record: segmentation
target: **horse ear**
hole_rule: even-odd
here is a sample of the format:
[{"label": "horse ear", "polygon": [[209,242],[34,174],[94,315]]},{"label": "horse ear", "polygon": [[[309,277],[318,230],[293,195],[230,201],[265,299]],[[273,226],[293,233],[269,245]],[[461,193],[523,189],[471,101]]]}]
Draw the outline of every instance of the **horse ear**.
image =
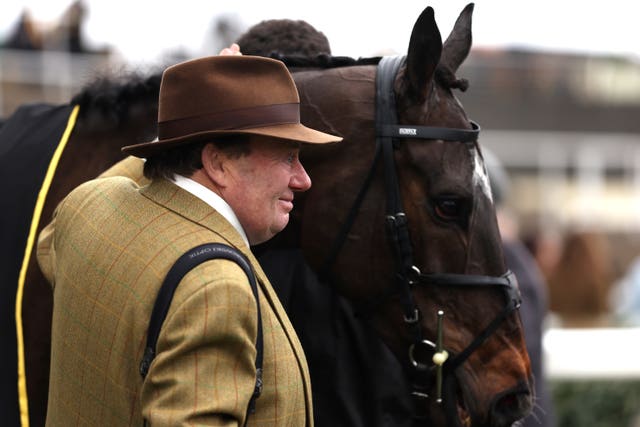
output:
[{"label": "horse ear", "polygon": [[434,18],[434,12],[431,7],[427,7],[418,18],[413,28],[410,40],[406,62],[405,78],[406,78],[410,88],[410,93],[417,94],[422,99],[426,99],[432,78],[436,68],[439,62],[442,51],[442,39]]},{"label": "horse ear", "polygon": [[456,22],[452,31],[445,42],[443,47],[442,58],[441,62],[451,70],[455,74],[458,68],[466,58],[470,51],[472,42],[472,34],[471,30],[472,22],[472,15],[475,4],[469,3],[460,14]]}]

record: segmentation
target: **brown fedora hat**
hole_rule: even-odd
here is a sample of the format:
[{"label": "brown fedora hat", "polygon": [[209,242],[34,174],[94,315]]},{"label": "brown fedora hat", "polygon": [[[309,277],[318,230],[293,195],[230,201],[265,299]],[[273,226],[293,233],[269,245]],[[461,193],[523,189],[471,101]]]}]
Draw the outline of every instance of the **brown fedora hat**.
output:
[{"label": "brown fedora hat", "polygon": [[160,90],[158,116],[158,140],[122,147],[123,152],[140,157],[146,157],[156,152],[184,144],[206,140],[216,136],[244,134],[260,135],[285,140],[315,144],[339,142],[342,138],[308,128],[300,123],[299,97],[294,81],[284,64],[277,60],[253,56],[212,56],[184,62],[167,68],[163,73]]}]

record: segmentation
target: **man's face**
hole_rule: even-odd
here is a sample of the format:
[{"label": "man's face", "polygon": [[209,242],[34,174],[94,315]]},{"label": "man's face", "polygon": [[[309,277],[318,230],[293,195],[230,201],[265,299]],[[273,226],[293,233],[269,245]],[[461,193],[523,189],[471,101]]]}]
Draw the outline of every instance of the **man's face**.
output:
[{"label": "man's face", "polygon": [[251,245],[262,243],[284,229],[289,220],[289,214],[293,207],[294,193],[309,190],[311,181],[299,160],[299,144],[275,140],[265,137],[250,137],[251,150],[249,155],[227,159],[229,181],[223,192],[223,197],[235,212],[247,235]]}]

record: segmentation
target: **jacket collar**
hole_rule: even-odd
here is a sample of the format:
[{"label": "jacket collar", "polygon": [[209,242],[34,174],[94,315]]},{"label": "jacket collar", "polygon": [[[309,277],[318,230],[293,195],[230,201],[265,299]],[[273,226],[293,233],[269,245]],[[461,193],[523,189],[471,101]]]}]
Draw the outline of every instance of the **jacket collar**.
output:
[{"label": "jacket collar", "polygon": [[158,179],[151,182],[148,186],[141,188],[141,194],[158,204],[163,206],[181,216],[206,228],[219,235],[229,244],[239,249],[245,254],[250,253],[250,251],[241,235],[238,232],[221,214],[205,202],[187,191],[184,190],[172,182],[165,179]]}]

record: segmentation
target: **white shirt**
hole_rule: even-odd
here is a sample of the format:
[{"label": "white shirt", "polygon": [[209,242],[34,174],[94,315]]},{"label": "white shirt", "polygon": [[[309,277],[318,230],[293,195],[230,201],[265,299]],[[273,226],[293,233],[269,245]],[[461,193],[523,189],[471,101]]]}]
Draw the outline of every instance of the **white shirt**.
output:
[{"label": "white shirt", "polygon": [[189,178],[176,174],[175,173],[173,180],[174,183],[180,187],[203,201],[209,205],[219,213],[236,229],[243,239],[249,248],[249,242],[245,232],[237,217],[228,203],[217,194],[199,183]]}]

